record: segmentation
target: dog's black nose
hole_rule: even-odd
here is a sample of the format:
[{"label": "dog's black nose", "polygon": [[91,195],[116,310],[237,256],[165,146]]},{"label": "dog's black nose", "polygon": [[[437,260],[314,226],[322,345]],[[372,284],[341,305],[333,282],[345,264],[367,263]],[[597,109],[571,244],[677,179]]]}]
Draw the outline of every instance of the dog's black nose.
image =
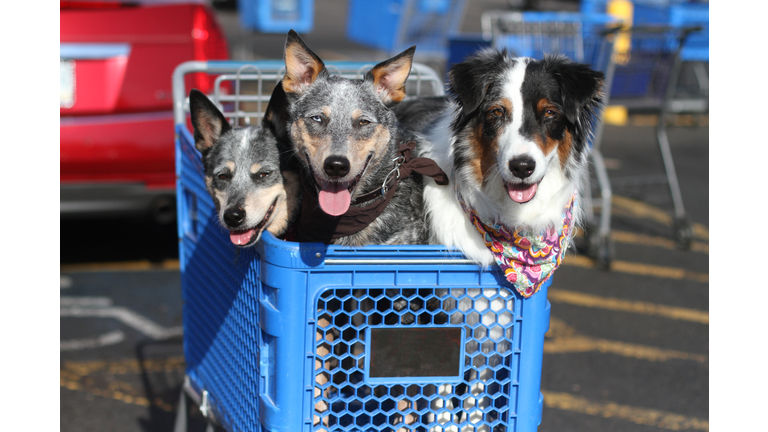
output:
[{"label": "dog's black nose", "polygon": [[246,213],[245,209],[238,207],[233,207],[226,210],[224,214],[224,220],[229,227],[237,227],[242,224],[245,219]]},{"label": "dog's black nose", "polygon": [[350,170],[350,165],[349,161],[346,157],[338,156],[330,156],[325,160],[324,165],[324,170],[327,175],[331,177],[342,177],[348,174]]},{"label": "dog's black nose", "polygon": [[536,165],[535,161],[532,158],[526,157],[511,159],[509,163],[509,168],[513,175],[518,178],[523,179],[531,176],[534,170]]}]

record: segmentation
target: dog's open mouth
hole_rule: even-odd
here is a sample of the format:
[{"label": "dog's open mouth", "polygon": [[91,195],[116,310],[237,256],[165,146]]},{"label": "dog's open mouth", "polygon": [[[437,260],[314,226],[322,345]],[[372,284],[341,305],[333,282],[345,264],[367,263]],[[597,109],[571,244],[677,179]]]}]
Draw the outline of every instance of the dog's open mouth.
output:
[{"label": "dog's open mouth", "polygon": [[538,183],[530,184],[510,184],[505,182],[505,186],[509,196],[512,200],[518,203],[524,203],[528,202],[533,199],[537,191]]},{"label": "dog's open mouth", "polygon": [[320,189],[318,193],[318,201],[321,208],[324,212],[332,216],[340,216],[347,212],[351,204],[351,197],[353,192],[359,181],[365,172],[372,157],[370,154],[363,168],[355,178],[350,181],[343,182],[323,180],[316,175],[314,177]]},{"label": "dog's open mouth", "polygon": [[270,220],[277,204],[278,198],[276,198],[267,211],[263,219],[255,227],[245,230],[238,231],[230,230],[230,239],[233,244],[243,247],[248,246],[256,242],[260,237],[262,232]]}]

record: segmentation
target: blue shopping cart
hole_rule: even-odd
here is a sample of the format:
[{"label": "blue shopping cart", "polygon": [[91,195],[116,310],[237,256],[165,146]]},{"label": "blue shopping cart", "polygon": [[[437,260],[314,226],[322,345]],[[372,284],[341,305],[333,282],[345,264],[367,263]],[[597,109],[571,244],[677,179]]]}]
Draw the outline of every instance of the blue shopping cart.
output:
[{"label": "blue shopping cart", "polygon": [[[370,246],[355,248],[283,241],[266,232],[255,248],[237,249],[217,222],[213,203],[205,188],[201,160],[188,125],[188,110],[184,74],[200,72],[218,75],[212,99],[236,125],[259,121],[275,83],[283,77],[282,61],[187,63],[178,66],[174,75],[180,262],[184,308],[184,348],[187,368],[174,432],[186,431],[188,400],[196,403],[211,425],[218,424],[230,432],[263,431],[490,431],[534,432],[541,421],[543,399],[540,390],[544,335],[549,325],[548,281],[536,295],[524,300],[508,283],[497,268],[478,268],[457,251],[438,246]],[[443,84],[433,70],[416,63],[406,86],[409,95],[443,95]],[[374,64],[351,62],[328,62],[332,73],[358,78]]]},{"label": "blue shopping cart", "polygon": [[349,39],[361,44],[381,50],[390,55],[399,53],[413,45],[417,45],[419,58],[431,60],[447,58],[449,35],[458,31],[462,18],[466,0],[382,0],[378,1],[362,0],[350,0],[347,21],[347,35]]}]

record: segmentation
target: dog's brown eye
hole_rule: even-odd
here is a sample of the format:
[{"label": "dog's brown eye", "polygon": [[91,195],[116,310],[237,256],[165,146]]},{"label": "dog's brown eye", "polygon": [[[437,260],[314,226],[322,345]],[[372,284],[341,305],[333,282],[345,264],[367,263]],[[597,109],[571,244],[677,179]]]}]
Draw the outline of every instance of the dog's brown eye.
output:
[{"label": "dog's brown eye", "polygon": [[492,116],[490,117],[500,117],[504,115],[504,110],[501,108],[496,108],[492,110],[491,110],[489,114]]},{"label": "dog's brown eye", "polygon": [[359,125],[362,126],[363,126],[367,125],[371,123],[369,120],[364,119],[360,119],[359,121]]},{"label": "dog's brown eye", "polygon": [[264,178],[268,177],[273,173],[271,172],[259,172],[257,175],[257,177],[261,179]]},{"label": "dog's brown eye", "polygon": [[228,174],[219,174],[218,177],[219,179],[224,180],[228,180],[232,177]]},{"label": "dog's brown eye", "polygon": [[545,117],[549,118],[554,117],[557,115],[557,112],[553,110],[550,109],[545,111]]}]

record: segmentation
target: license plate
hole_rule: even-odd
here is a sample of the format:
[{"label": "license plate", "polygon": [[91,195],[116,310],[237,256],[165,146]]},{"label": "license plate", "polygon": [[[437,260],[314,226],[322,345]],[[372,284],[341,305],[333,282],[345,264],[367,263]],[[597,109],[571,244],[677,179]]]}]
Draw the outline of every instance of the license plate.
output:
[{"label": "license plate", "polygon": [[66,60],[60,59],[60,108],[70,108],[74,105],[75,99],[75,61],[71,60]]}]

